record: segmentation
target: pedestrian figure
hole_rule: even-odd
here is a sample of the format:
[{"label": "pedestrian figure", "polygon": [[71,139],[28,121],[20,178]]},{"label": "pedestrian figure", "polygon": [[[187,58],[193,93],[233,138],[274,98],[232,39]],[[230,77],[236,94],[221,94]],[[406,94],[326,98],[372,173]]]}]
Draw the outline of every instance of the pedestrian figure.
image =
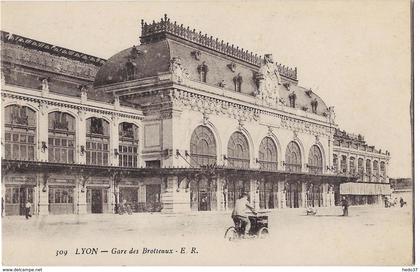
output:
[{"label": "pedestrian figure", "polygon": [[341,216],[348,216],[348,209],[349,205],[348,201],[344,195],[342,199],[343,215]]},{"label": "pedestrian figure", "polygon": [[406,203],[406,201],[405,203],[402,197],[400,199],[400,207],[402,208]]},{"label": "pedestrian figure", "polygon": [[389,197],[385,197],[385,208],[389,208],[391,205],[388,198]]},{"label": "pedestrian figure", "polygon": [[28,199],[25,205],[25,216],[27,220],[29,217],[31,217],[31,214],[30,213],[32,205]]}]

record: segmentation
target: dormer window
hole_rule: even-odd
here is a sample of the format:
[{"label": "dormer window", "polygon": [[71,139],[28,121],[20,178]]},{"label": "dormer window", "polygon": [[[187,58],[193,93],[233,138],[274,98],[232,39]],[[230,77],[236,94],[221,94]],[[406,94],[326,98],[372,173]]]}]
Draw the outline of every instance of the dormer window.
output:
[{"label": "dormer window", "polygon": [[293,93],[289,95],[289,99],[290,107],[291,107],[295,108],[296,106],[296,95],[293,91]]},{"label": "dormer window", "polygon": [[204,61],[201,65],[199,65],[197,69],[199,73],[199,78],[201,82],[207,82],[207,77],[208,67]]},{"label": "dormer window", "polygon": [[137,64],[133,61],[135,60],[129,59],[126,64],[126,74],[127,72],[126,80],[133,80],[137,69]]},{"label": "dormer window", "polygon": [[317,109],[318,103],[317,99],[315,99],[311,101],[312,111],[313,113],[317,113]]},{"label": "dormer window", "polygon": [[239,74],[233,78],[234,86],[235,91],[237,92],[241,92],[241,88],[242,82],[243,81],[242,77],[239,72]]}]

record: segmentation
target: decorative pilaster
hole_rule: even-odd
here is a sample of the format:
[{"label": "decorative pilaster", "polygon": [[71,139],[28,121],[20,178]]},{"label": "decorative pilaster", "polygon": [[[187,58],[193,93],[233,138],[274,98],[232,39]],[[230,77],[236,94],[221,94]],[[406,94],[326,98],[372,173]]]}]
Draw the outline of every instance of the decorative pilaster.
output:
[{"label": "decorative pilaster", "polygon": [[301,182],[301,207],[307,207],[307,184],[303,182]]},{"label": "decorative pilaster", "polygon": [[39,186],[37,186],[39,191],[39,198],[38,207],[39,215],[48,215],[49,213],[49,208],[48,195],[49,191],[48,186],[48,180],[49,176],[46,174],[39,174],[38,177],[38,182]]},{"label": "decorative pilaster", "polygon": [[250,202],[253,207],[257,210],[259,210],[259,193],[260,181],[254,178],[250,180]]},{"label": "decorative pilaster", "polygon": [[279,206],[279,209],[286,208],[286,199],[285,186],[285,182],[283,181],[278,181],[278,190],[277,194]]},{"label": "decorative pilaster", "polygon": [[110,129],[110,135],[114,135],[114,137],[110,137],[110,156],[109,160],[111,165],[114,166],[118,166],[119,164],[119,150],[119,130],[118,132],[119,126],[118,128],[119,123],[119,119],[117,115],[113,115],[112,118]]},{"label": "decorative pilaster", "polygon": [[165,191],[161,195],[161,201],[163,205],[162,213],[186,213],[191,212],[190,203],[190,195],[188,191],[180,189],[178,189],[178,177],[174,176],[166,177],[166,187]]}]

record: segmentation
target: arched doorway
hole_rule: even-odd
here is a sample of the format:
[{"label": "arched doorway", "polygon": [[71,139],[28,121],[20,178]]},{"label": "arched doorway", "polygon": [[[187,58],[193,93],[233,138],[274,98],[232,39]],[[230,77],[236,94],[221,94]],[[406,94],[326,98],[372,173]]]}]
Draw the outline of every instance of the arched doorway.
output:
[{"label": "arched doorway", "polygon": [[217,189],[216,180],[211,180],[206,177],[202,176],[195,179],[190,182],[190,206],[192,211],[209,211],[217,209]]},{"label": "arched doorway", "polygon": [[[217,163],[217,156],[216,141],[213,133],[207,126],[198,126],[193,132],[190,141],[190,164],[195,167],[214,165]],[[207,177],[202,176],[191,181],[190,186],[190,202],[191,210],[196,211],[206,211],[215,210],[217,205],[217,191],[216,180],[211,180]]]}]

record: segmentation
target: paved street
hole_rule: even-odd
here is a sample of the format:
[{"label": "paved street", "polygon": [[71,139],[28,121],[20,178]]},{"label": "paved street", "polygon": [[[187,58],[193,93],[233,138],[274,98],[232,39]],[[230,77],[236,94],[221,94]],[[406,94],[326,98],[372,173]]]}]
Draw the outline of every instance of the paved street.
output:
[{"label": "paved street", "polygon": [[[110,214],[86,215],[36,216],[29,220],[22,217],[3,217],[3,264],[8,265],[20,264],[25,265],[151,265],[155,264],[190,265],[194,264],[233,265],[276,265],[406,265],[411,263],[412,233],[411,208],[396,208],[350,207],[350,217],[337,216],[342,212],[339,207],[319,210],[317,216],[306,216],[303,209],[287,209],[269,213],[270,238],[266,240],[245,240],[234,242],[228,242],[223,239],[224,232],[231,223],[229,213],[197,213],[190,215],[137,214],[123,216]],[[83,248],[98,248],[98,254],[86,255]],[[138,254],[129,254],[131,248],[139,250]],[[56,256],[58,249],[63,254],[67,251],[66,256]],[[113,248],[124,250],[117,254]],[[192,247],[196,248],[195,253],[191,253]],[[155,253],[160,249],[163,253]],[[182,253],[183,246],[186,253]],[[168,253],[171,248],[173,253]]]}]

